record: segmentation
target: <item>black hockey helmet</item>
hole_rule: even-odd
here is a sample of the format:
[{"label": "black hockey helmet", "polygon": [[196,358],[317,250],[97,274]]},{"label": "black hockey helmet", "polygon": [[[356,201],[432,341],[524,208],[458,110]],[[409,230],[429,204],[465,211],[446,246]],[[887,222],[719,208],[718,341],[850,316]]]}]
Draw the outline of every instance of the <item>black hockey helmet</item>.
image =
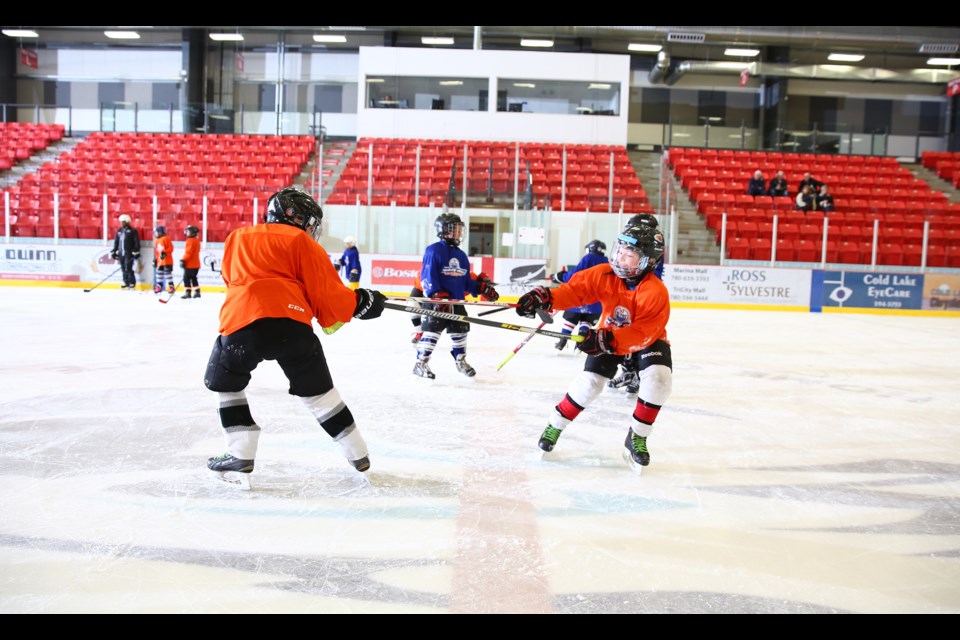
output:
[{"label": "black hockey helmet", "polygon": [[587,243],[584,248],[586,253],[596,253],[603,254],[606,250],[606,245],[602,241],[598,239],[594,239]]},{"label": "black hockey helmet", "polygon": [[154,230],[155,235],[159,237],[165,236],[167,232],[165,226],[161,225],[158,225]]},{"label": "black hockey helmet", "polygon": [[641,213],[630,217],[624,227],[624,229],[636,226],[647,226],[658,229],[659,225],[657,218],[653,215],[648,213]]},{"label": "black hockey helmet", "polygon": [[619,277],[629,281],[638,281],[649,272],[656,268],[663,256],[664,248],[664,239],[659,229],[644,225],[639,225],[626,228],[622,233],[618,235],[609,260],[613,270]]},{"label": "black hockey helmet", "polygon": [[437,234],[437,237],[443,240],[449,245],[454,246],[458,246],[462,240],[464,224],[462,220],[457,214],[449,213],[444,213],[437,217],[434,222]]},{"label": "black hockey helmet", "polygon": [[187,238],[198,237],[199,233],[199,228],[193,225],[188,225],[185,229],[185,235]]},{"label": "black hockey helmet", "polygon": [[319,238],[323,213],[321,208],[314,198],[304,191],[294,187],[287,187],[275,193],[268,198],[265,223],[279,223],[294,226],[308,232],[314,239]]}]

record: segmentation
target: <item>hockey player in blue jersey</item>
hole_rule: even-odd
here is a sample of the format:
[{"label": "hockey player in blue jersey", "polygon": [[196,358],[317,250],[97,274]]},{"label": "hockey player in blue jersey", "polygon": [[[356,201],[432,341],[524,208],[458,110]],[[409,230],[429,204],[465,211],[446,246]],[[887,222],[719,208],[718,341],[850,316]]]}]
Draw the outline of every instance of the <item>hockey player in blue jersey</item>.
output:
[{"label": "hockey player in blue jersey", "polygon": [[[595,239],[585,245],[585,254],[574,268],[569,271],[563,270],[551,276],[551,281],[561,284],[568,281],[573,274],[600,264],[608,263],[608,259],[605,255],[606,245],[602,241]],[[564,323],[561,329],[561,334],[570,335],[578,323],[587,323],[592,327],[600,317],[602,309],[600,302],[594,303],[569,309],[564,312],[563,317]],[[554,347],[558,350],[563,350],[567,342],[567,338],[560,338]]]},{"label": "hockey player in blue jersey", "polygon": [[[466,253],[458,247],[463,237],[464,223],[457,214],[445,213],[437,217],[434,223],[439,240],[428,246],[423,257],[420,278],[425,296],[432,298],[463,299],[467,293],[494,301],[500,296],[487,278],[471,278],[471,268]],[[428,364],[441,333],[446,330],[453,344],[451,353],[455,361],[457,370],[468,377],[475,376],[476,370],[465,361],[467,334],[470,328],[468,323],[423,315],[421,325],[422,332],[417,349],[417,361],[413,370],[413,374],[430,379],[436,378]],[[464,306],[439,303],[424,303],[423,307],[460,315],[467,315]]]}]

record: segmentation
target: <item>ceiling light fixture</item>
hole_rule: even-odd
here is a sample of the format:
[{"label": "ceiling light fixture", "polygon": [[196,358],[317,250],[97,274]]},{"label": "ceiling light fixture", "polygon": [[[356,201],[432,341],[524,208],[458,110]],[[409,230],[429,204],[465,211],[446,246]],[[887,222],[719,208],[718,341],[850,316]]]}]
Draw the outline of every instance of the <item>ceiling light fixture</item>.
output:
[{"label": "ceiling light fixture", "polygon": [[10,37],[31,38],[38,38],[39,36],[37,32],[33,30],[21,29],[3,29],[2,33]]},{"label": "ceiling light fixture", "polygon": [[312,36],[314,41],[320,43],[347,43],[347,38],[343,35],[316,35],[316,34]]},{"label": "ceiling light fixture", "polygon": [[440,45],[447,46],[452,45],[456,42],[453,37],[434,37],[422,36],[421,39],[422,44],[429,45]]},{"label": "ceiling light fixture", "polygon": [[724,54],[728,56],[747,57],[756,57],[761,52],[757,49],[735,48],[727,48],[724,53]]},{"label": "ceiling light fixture", "polygon": [[520,82],[522,83],[512,83],[514,87],[525,88],[535,88],[535,83],[524,83]]},{"label": "ceiling light fixture", "polygon": [[369,83],[381,83],[385,82],[385,79],[381,78],[367,78],[366,82]]},{"label": "ceiling light fixture", "polygon": [[210,33],[209,36],[211,40],[218,41],[243,41],[244,39],[243,35],[238,33]]},{"label": "ceiling light fixture", "polygon": [[112,30],[104,31],[105,36],[111,39],[131,40],[136,39],[140,39],[139,33],[135,31]]},{"label": "ceiling light fixture", "polygon": [[945,65],[949,66],[956,65],[960,64],[960,58],[931,58],[927,60],[926,64],[931,65]]},{"label": "ceiling light fixture", "polygon": [[647,52],[658,52],[662,50],[662,45],[650,44],[634,44],[632,43],[628,45],[628,51]]},{"label": "ceiling light fixture", "polygon": [[612,85],[605,83],[592,83],[586,88],[591,89],[610,89]]},{"label": "ceiling light fixture", "polygon": [[533,47],[548,48],[554,46],[554,40],[534,39],[527,39],[523,38],[520,43],[522,47]]},{"label": "ceiling light fixture", "polygon": [[463,80],[442,80],[444,81],[439,81],[439,85],[444,86],[459,86],[463,85]]},{"label": "ceiling light fixture", "polygon": [[828,54],[828,60],[840,62],[858,62],[863,60],[865,56],[861,54],[851,54],[833,53]]}]

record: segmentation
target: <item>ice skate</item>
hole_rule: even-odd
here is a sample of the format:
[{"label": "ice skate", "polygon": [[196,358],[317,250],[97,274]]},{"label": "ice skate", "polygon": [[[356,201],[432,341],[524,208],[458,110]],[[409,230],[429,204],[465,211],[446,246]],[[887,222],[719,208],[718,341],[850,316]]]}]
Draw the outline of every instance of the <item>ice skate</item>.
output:
[{"label": "ice skate", "polygon": [[567,338],[561,338],[555,344],[555,348],[559,351],[563,351],[565,347],[567,342]]},{"label": "ice skate", "polygon": [[649,465],[650,457],[646,442],[647,438],[636,434],[631,429],[626,436],[623,455],[625,460],[639,473],[641,471],[641,467]]},{"label": "ice skate", "polygon": [[638,377],[634,374],[633,380],[627,384],[625,388],[628,395],[634,395],[638,394],[639,388],[639,382]]},{"label": "ice skate", "polygon": [[357,460],[353,460],[349,461],[352,466],[359,472],[366,472],[370,467],[370,461],[368,456],[365,456]]},{"label": "ice skate", "polygon": [[184,295],[181,296],[181,299],[189,299],[193,297],[190,291],[188,290],[187,290]]},{"label": "ice skate", "polygon": [[466,362],[465,358],[465,354],[461,354],[456,357],[456,364],[457,370],[468,377],[472,377],[476,375],[476,370],[470,365]]},{"label": "ice skate", "polygon": [[556,444],[562,432],[562,431],[549,424],[543,432],[538,443],[540,449],[546,452],[552,451]]},{"label": "ice skate", "polygon": [[154,292],[155,294],[159,294],[162,293],[162,289],[159,285],[155,285],[154,288]]},{"label": "ice skate", "polygon": [[607,384],[607,388],[618,389],[626,387],[629,392],[632,385],[633,387],[633,394],[637,392],[639,384],[637,375],[635,372],[624,370],[621,374],[610,380]]},{"label": "ice skate", "polygon": [[193,298],[197,299],[201,297],[199,288],[193,291]]},{"label": "ice skate", "polygon": [[427,363],[428,359],[418,359],[413,369],[413,373],[418,376],[429,379],[435,379],[435,374],[432,372]]},{"label": "ice skate", "polygon": [[175,293],[175,289],[174,285],[170,284],[169,286],[168,284],[167,292],[171,294]]},{"label": "ice skate", "polygon": [[254,468],[254,460],[242,460],[234,457],[228,451],[220,455],[209,458],[207,464],[208,467],[217,479],[226,483],[236,486],[242,490],[250,490],[250,475]]}]

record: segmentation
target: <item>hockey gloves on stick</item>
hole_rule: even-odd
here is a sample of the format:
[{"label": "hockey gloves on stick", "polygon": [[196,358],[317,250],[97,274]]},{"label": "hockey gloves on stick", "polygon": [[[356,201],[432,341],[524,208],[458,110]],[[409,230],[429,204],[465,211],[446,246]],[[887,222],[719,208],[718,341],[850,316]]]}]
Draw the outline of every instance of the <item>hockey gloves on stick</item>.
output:
[{"label": "hockey gloves on stick", "polygon": [[519,298],[517,308],[516,308],[518,315],[529,318],[534,318],[538,309],[549,310],[551,303],[551,295],[548,289],[544,287],[536,287],[531,290]]},{"label": "hockey gloves on stick", "polygon": [[478,294],[494,302],[499,299],[499,294],[494,288],[491,280],[485,273],[481,272],[478,276],[477,280],[478,284]]},{"label": "hockey gloves on stick", "polygon": [[363,320],[377,318],[383,313],[386,297],[378,291],[369,289],[363,289],[361,288],[356,290],[357,304],[354,311],[353,317]]},{"label": "hockey gloves on stick", "polygon": [[576,344],[576,348],[589,355],[596,355],[604,353],[614,353],[613,341],[614,339],[612,331],[604,329],[597,330],[589,329],[580,333],[585,339],[581,342]]}]

